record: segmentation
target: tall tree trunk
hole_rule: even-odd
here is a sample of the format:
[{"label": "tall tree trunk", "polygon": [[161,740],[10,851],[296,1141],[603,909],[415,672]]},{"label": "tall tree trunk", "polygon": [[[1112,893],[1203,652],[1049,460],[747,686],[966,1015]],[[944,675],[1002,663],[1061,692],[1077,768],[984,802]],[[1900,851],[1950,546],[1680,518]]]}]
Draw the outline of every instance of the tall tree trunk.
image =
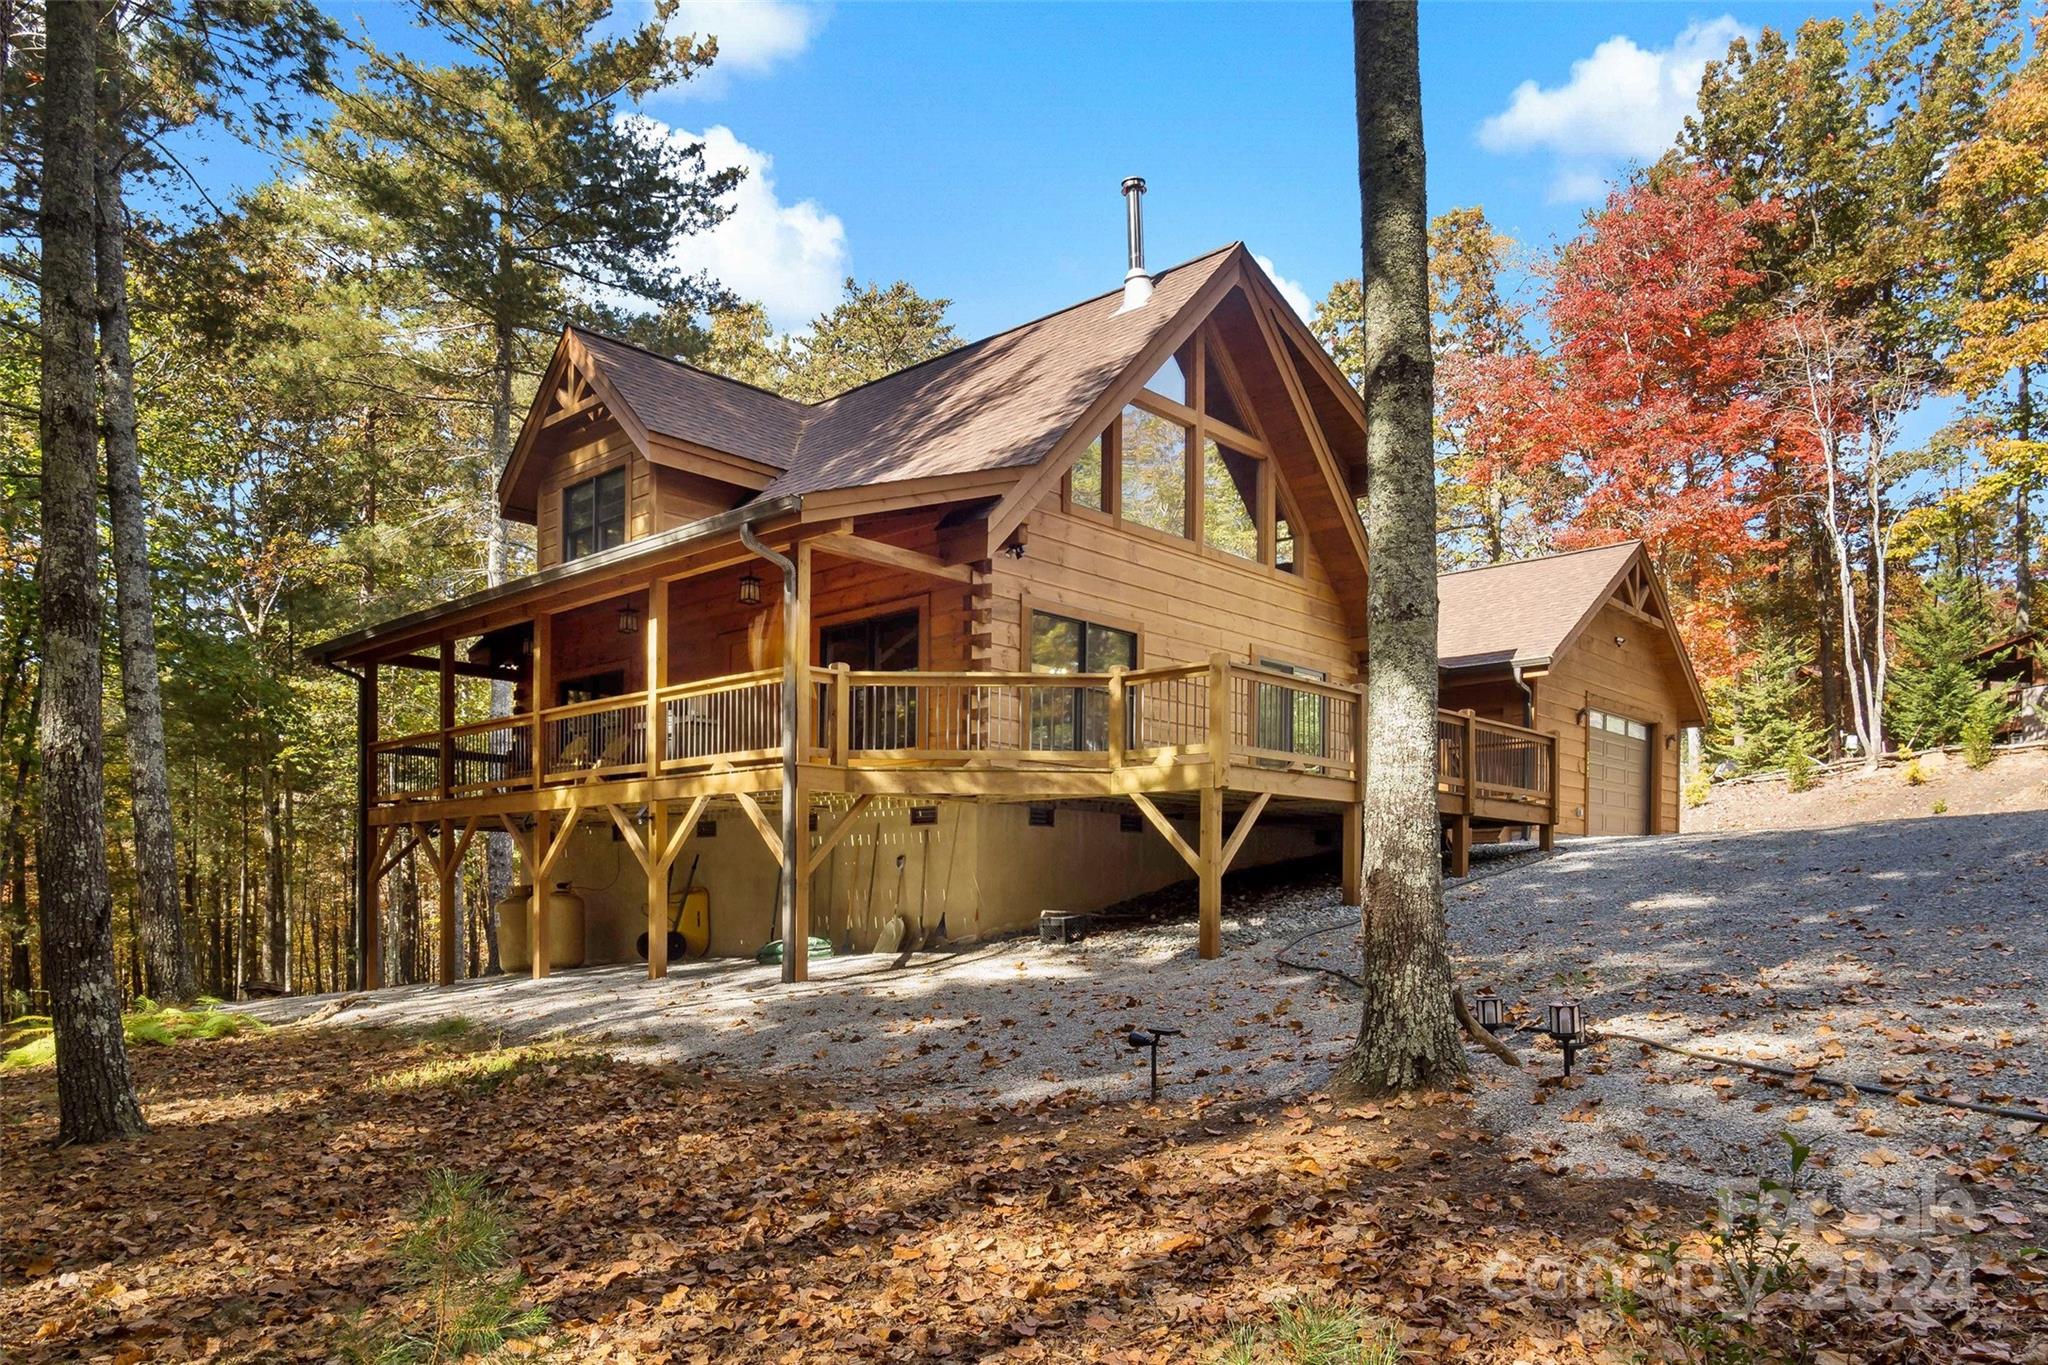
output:
[{"label": "tall tree trunk", "polygon": [[1415,0],[1353,0],[1354,46],[1364,250],[1364,369],[1367,411],[1369,573],[1367,778],[1364,805],[1366,863],[1361,934],[1365,988],[1359,1040],[1339,1070],[1338,1084],[1364,1094],[1386,1094],[1452,1082],[1466,1074],[1466,1063],[1452,1011],[1436,792],[1437,584],[1432,529],[1437,523],[1432,438],[1433,377],[1428,295],[1425,169]]},{"label": "tall tree trunk", "polygon": [[155,633],[146,508],[140,476],[125,260],[125,212],[118,144],[119,99],[118,61],[110,61],[103,83],[102,145],[96,159],[98,292],[102,396],[122,691],[126,724],[134,833],[138,918],[148,994],[154,998],[185,1002],[197,995],[178,895],[178,876]]},{"label": "tall tree trunk", "polygon": [[285,885],[279,775],[276,770],[280,759],[272,745],[271,751],[263,765],[260,781],[260,830],[264,860],[264,937],[262,945],[261,970],[266,980],[281,987],[289,986],[289,941],[288,904]]},{"label": "tall tree trunk", "polygon": [[129,1072],[114,965],[111,901],[105,851],[100,652],[101,606],[98,570],[97,419],[94,388],[93,169],[98,6],[62,2],[46,9],[40,233],[41,391],[41,540],[38,564],[42,688],[38,861],[44,982],[51,994],[61,1144],[90,1143],[133,1136],[146,1130]]},{"label": "tall tree trunk", "polygon": [[[494,332],[493,395],[491,409],[490,466],[494,473],[493,488],[504,472],[511,452],[512,398],[515,335],[509,324],[499,323]],[[511,837],[500,830],[485,835],[487,974],[497,974],[500,970],[494,907],[509,894],[513,873]],[[511,549],[510,528],[493,503],[486,508],[488,527],[486,572],[488,585],[497,586],[509,576]],[[502,679],[492,679],[490,713],[494,719],[514,714],[514,685]],[[550,701],[536,697],[531,700],[536,713]]]},{"label": "tall tree trunk", "polygon": [[[2015,550],[2015,593],[2018,627],[2023,630],[2031,629],[2033,622],[2033,600],[2035,585],[2032,560],[2034,535],[2031,504],[2034,493],[2033,481],[2023,476],[2015,495],[2014,526]],[[2021,442],[2029,442],[2034,438],[2030,366],[2022,365],[2018,367],[2015,421],[2016,435]]]}]

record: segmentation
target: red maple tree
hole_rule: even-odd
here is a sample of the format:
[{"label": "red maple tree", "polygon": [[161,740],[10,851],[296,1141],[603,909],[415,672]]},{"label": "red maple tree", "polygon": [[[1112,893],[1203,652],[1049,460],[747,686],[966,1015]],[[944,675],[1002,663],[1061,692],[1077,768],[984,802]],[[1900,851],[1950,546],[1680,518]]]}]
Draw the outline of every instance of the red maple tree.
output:
[{"label": "red maple tree", "polygon": [[1641,538],[1677,596],[1681,625],[1702,670],[1719,673],[1732,662],[1741,614],[1738,589],[1767,549],[1757,514],[1770,488],[1773,446],[1782,436],[1763,385],[1768,320],[1747,308],[1761,277],[1748,266],[1761,228],[1782,216],[1772,203],[1736,204],[1719,177],[1698,171],[1650,176],[1615,191],[1547,270],[1542,307],[1550,335],[1545,351],[1473,367],[1453,377],[1458,401],[1515,429],[1500,431],[1494,448],[1512,451],[1519,468],[1565,491],[1554,509],[1556,543],[1564,549]]}]

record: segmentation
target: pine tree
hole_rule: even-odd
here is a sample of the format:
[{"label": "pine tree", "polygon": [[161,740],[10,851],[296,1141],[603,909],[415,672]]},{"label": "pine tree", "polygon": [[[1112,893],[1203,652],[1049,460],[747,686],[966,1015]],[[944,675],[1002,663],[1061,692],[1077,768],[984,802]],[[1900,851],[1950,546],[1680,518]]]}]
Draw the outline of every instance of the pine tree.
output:
[{"label": "pine tree", "polygon": [[1710,757],[1744,774],[1797,769],[1803,756],[1809,758],[1825,740],[1816,718],[1815,700],[1808,676],[1812,658],[1781,632],[1765,631],[1750,658],[1717,701],[1707,743]]},{"label": "pine tree", "polygon": [[97,6],[64,2],[49,8],[42,108],[39,295],[42,323],[40,618],[42,703],[40,718],[41,769],[37,866],[44,982],[51,995],[61,1143],[90,1143],[135,1136],[146,1130],[129,1071],[113,957],[113,926],[105,839],[98,515],[97,406],[95,401],[94,172]]},{"label": "pine tree", "polygon": [[1991,661],[1975,657],[1996,635],[1994,618],[1976,585],[1954,574],[1943,574],[1930,583],[1925,594],[1900,620],[1897,627],[1899,657],[1893,668],[1889,699],[1891,728],[1909,748],[1925,748],[1957,743],[1973,713],[1984,709],[1984,679]]},{"label": "pine tree", "polygon": [[[682,142],[627,111],[646,96],[686,81],[710,64],[716,41],[667,36],[676,0],[658,0],[644,22],[618,30],[609,0],[505,0],[481,7],[456,0],[412,0],[415,17],[455,59],[439,66],[362,41],[359,86],[334,92],[336,115],[302,151],[314,175],[348,196],[413,269],[467,318],[485,344],[488,464],[502,474],[511,453],[519,387],[538,367],[533,340],[584,296],[617,297],[688,315],[730,301],[713,282],[674,265],[675,242],[720,222],[739,170],[707,170],[702,142]],[[488,515],[487,582],[496,585],[512,575],[515,549],[509,525]],[[487,843],[491,901],[501,898],[510,882],[510,841],[496,834]],[[494,685],[493,715],[511,714],[511,688]]]}]

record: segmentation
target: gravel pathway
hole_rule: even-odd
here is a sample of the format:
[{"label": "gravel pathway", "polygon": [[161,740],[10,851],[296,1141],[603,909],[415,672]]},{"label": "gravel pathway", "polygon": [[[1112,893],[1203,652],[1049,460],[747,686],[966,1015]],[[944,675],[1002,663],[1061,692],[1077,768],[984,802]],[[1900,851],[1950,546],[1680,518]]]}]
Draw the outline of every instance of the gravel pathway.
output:
[{"label": "gravel pathway", "polygon": [[[452,988],[407,987],[361,996],[333,1021],[367,1027],[425,1027],[455,1016],[514,1040],[555,1036],[599,1041],[620,1057],[705,1064],[805,1078],[838,1089],[850,1103],[1018,1105],[1068,1098],[1126,1098],[1146,1092],[1147,1055],[1126,1046],[1126,1033],[1143,1024],[1183,1029],[1161,1052],[1168,1093],[1199,1091],[1256,1099],[1320,1086],[1356,1032],[1356,1008],[1321,974],[1275,966],[1282,945],[1343,914],[1334,881],[1315,879],[1277,886],[1263,879],[1225,899],[1224,956],[1206,963],[1197,957],[1195,924],[1181,920],[1101,933],[1069,948],[1018,939],[985,945],[957,954],[921,954],[900,970],[889,957],[859,956],[815,960],[810,982],[784,988],[775,968],[721,961],[678,964],[662,982],[649,982],[638,964],[569,969],[540,982],[502,977],[462,983]],[[336,997],[302,997],[250,1004],[247,1012],[274,1023],[305,1018]]]}]

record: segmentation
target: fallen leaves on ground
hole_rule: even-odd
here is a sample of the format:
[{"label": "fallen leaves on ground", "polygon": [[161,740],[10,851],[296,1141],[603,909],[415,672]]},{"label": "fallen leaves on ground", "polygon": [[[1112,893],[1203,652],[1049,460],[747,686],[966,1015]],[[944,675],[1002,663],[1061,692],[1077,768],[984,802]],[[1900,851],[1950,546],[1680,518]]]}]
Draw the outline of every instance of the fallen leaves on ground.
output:
[{"label": "fallen leaves on ground", "polygon": [[[508,1210],[528,1302],[546,1306],[553,1325],[534,1349],[583,1358],[651,1361],[978,1360],[1186,1361],[1297,1295],[1333,1296],[1395,1323],[1412,1358],[1602,1360],[1618,1320],[1602,1309],[1601,1259],[1693,1224],[1701,1207],[1654,1183],[1553,1174],[1502,1151],[1457,1098],[1353,1108],[1316,1095],[1246,1109],[1204,1101],[983,1110],[845,1107],[824,1087],[612,1062],[570,1049],[524,1050],[516,1065],[479,1064],[477,1042],[300,1028],[137,1054],[152,1135],[122,1146],[55,1151],[48,1076],[0,1076],[0,1107],[11,1117],[0,1176],[0,1357],[12,1360],[325,1359],[353,1316],[397,1313],[405,1294],[390,1253],[432,1170],[481,1174]],[[1977,1305],[1968,1341],[2019,1344],[2040,1292],[2039,1275],[2006,1275],[2010,1301]],[[1884,1358],[1845,1321],[1835,1346],[1862,1360]]]}]

